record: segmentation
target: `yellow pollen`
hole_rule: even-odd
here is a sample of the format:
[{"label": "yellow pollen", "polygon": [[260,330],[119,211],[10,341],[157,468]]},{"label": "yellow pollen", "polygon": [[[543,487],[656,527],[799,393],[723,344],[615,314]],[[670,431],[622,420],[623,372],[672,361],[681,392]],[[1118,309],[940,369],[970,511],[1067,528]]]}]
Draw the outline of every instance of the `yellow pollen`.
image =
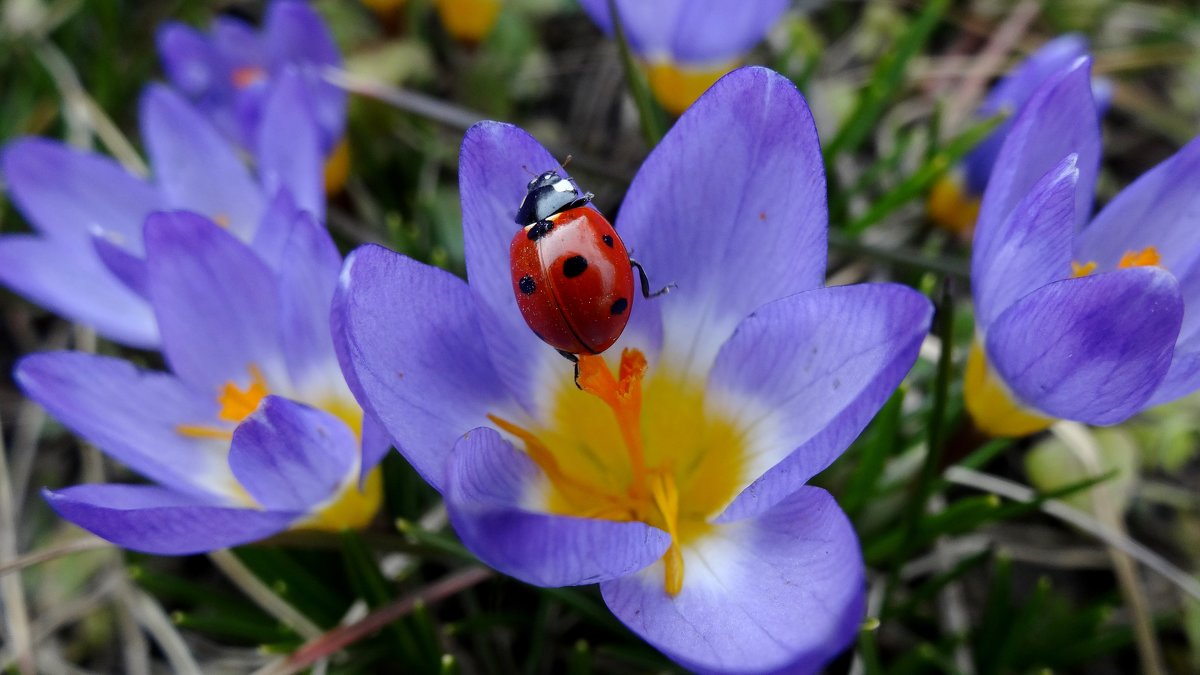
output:
[{"label": "yellow pollen", "polygon": [[[217,399],[221,407],[217,414],[219,420],[235,425],[239,423],[255,411],[261,402],[270,392],[268,385],[262,372],[256,365],[251,364],[248,368],[251,380],[244,389],[232,381],[226,382],[219,393]],[[182,435],[195,438],[206,438],[228,440],[232,439],[232,430],[208,425],[178,425],[175,430]]]},{"label": "yellow pollen", "polygon": [[501,0],[436,0],[435,6],[442,24],[450,35],[460,41],[472,45],[480,42],[489,34],[496,22],[503,5]]},{"label": "yellow pollen", "polygon": [[926,206],[929,217],[937,225],[957,235],[969,235],[973,228],[978,217],[980,208],[980,199],[970,195],[962,188],[958,179],[950,175],[945,175],[934,184],[928,196]]},{"label": "yellow pollen", "polygon": [[351,165],[351,155],[349,143],[346,138],[342,138],[335,147],[326,162],[324,169],[324,188],[327,196],[334,196],[341,192],[349,177]]},{"label": "yellow pollen", "polygon": [[1075,261],[1071,261],[1072,271],[1072,278],[1079,278],[1088,276],[1096,271],[1097,265],[1096,261],[1092,261],[1082,264]]},{"label": "yellow pollen", "polygon": [[966,408],[980,431],[996,437],[1021,437],[1041,431],[1049,427],[1054,420],[1026,407],[1020,403],[990,366],[982,346],[977,339],[972,345],[967,364],[964,385],[964,396]]},{"label": "yellow pollen", "polygon": [[262,80],[266,77],[266,72],[263,68],[255,66],[243,66],[235,69],[231,76],[231,81],[235,88],[239,89],[243,89],[252,85]]},{"label": "yellow pollen", "polygon": [[698,67],[675,64],[669,61],[658,61],[645,65],[650,89],[663,108],[673,115],[680,115],[723,75],[737,66],[737,59],[716,66]]},{"label": "yellow pollen", "polygon": [[683,546],[711,532],[709,521],[730,502],[745,479],[748,457],[740,430],[730,421],[705,407],[703,384],[674,376],[670,370],[658,369],[650,377],[645,357],[638,350],[625,350],[614,374],[601,356],[580,356],[579,388],[567,377],[551,398],[551,412],[546,424],[532,431],[491,415],[492,423],[524,444],[527,455],[542,468],[550,489],[544,496],[547,510],[556,514],[621,521],[640,521],[668,532],[672,541],[663,558],[665,592],[673,596],[681,592],[684,576]]},{"label": "yellow pollen", "polygon": [[1126,268],[1146,266],[1160,266],[1161,262],[1161,257],[1155,246],[1150,245],[1140,251],[1127,251],[1122,257],[1118,263],[1118,268]]}]

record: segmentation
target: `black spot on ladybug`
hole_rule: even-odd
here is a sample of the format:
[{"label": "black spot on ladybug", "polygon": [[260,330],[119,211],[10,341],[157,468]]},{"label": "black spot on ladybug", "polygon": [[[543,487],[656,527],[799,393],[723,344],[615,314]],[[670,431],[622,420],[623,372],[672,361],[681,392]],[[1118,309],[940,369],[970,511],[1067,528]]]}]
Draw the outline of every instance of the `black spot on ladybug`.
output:
[{"label": "black spot on ladybug", "polygon": [[533,224],[527,231],[527,238],[532,241],[536,241],[550,232],[553,228],[553,223],[547,220],[540,220]]},{"label": "black spot on ladybug", "polygon": [[610,308],[610,313],[613,315],[620,315],[628,308],[628,302],[626,298],[620,298],[613,302]]},{"label": "black spot on ladybug", "polygon": [[605,234],[602,238],[603,243],[610,248],[613,248],[614,244],[613,238],[609,235]]},{"label": "black spot on ladybug", "polygon": [[563,273],[568,278],[574,278],[580,276],[587,268],[588,264],[586,259],[580,255],[575,255],[566,259],[563,264]]},{"label": "black spot on ladybug", "polygon": [[525,275],[519,280],[518,284],[520,289],[523,294],[528,295],[532,294],[536,289],[536,284],[531,275]]}]

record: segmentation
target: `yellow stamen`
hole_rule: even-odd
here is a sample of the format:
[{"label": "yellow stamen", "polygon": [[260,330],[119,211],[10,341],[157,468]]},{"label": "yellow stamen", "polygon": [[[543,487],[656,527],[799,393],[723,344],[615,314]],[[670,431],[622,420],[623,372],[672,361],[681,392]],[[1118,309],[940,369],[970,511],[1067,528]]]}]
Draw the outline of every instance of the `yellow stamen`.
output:
[{"label": "yellow stamen", "polygon": [[1118,263],[1118,268],[1126,268],[1146,266],[1160,266],[1161,262],[1161,257],[1155,246],[1150,245],[1140,251],[1127,251],[1122,257]]},{"label": "yellow stamen", "polygon": [[239,89],[243,89],[252,85],[262,80],[266,77],[266,73],[263,68],[255,66],[243,66],[235,69],[231,76],[231,81],[235,88]]},{"label": "yellow stamen", "polygon": [[684,573],[684,563],[679,543],[680,539],[678,525],[679,503],[678,491],[672,474],[668,472],[656,475],[651,487],[655,503],[662,517],[665,528],[671,537],[672,543],[662,559],[664,566],[664,584],[666,593],[673,597],[681,591]]},{"label": "yellow stamen", "polygon": [[349,177],[351,165],[351,154],[349,144],[346,138],[342,138],[335,147],[326,162],[324,170],[324,188],[327,196],[334,196],[341,192]]},{"label": "yellow stamen", "polygon": [[650,89],[665,110],[676,116],[680,115],[722,76],[737,66],[737,59],[714,66],[700,67],[682,65],[663,60],[647,64],[646,69]]},{"label": "yellow stamen", "polygon": [[1079,278],[1091,275],[1097,269],[1097,264],[1095,261],[1091,261],[1081,264],[1075,261],[1071,261],[1072,271],[1072,278]]},{"label": "yellow stamen", "polygon": [[970,233],[978,217],[980,209],[980,199],[969,194],[962,187],[959,179],[951,175],[947,175],[938,180],[933,186],[928,196],[926,206],[930,219],[939,226],[955,234],[966,235]]},{"label": "yellow stamen", "polygon": [[503,5],[500,0],[436,0],[435,6],[441,21],[447,32],[456,39],[468,44],[476,44],[482,41],[490,32],[495,24]]},{"label": "yellow stamen", "polygon": [[363,482],[362,489],[359,489],[357,471],[339,491],[322,505],[317,506],[312,516],[295,525],[293,529],[321,530],[335,532],[350,529],[360,529],[368,525],[378,511],[382,503],[382,472],[379,466],[368,473]]},{"label": "yellow stamen", "polygon": [[979,430],[996,437],[1020,437],[1041,431],[1049,427],[1054,420],[1026,407],[1020,403],[989,365],[983,348],[977,339],[973,344],[968,358],[964,386],[964,396],[966,407]]},{"label": "yellow stamen", "polygon": [[[252,364],[248,367],[251,382],[243,389],[232,381],[225,383],[218,395],[218,402],[221,406],[217,416],[219,420],[236,425],[255,411],[261,402],[270,392],[268,385],[262,372],[256,365]],[[187,437],[227,440],[232,439],[232,430],[208,425],[191,425],[181,424],[176,427],[176,432]]]}]

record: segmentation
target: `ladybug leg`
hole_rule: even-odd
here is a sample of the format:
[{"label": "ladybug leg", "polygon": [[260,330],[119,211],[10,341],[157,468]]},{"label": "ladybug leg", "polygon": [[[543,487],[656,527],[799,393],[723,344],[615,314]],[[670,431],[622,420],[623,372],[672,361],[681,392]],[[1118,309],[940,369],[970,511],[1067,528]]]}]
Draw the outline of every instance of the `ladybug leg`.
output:
[{"label": "ladybug leg", "polygon": [[555,350],[562,356],[574,364],[574,383],[577,388],[582,389],[579,384],[579,380],[580,370],[578,356],[575,354],[561,350]]},{"label": "ladybug leg", "polygon": [[650,286],[648,277],[642,265],[637,261],[631,257],[629,260],[631,266],[637,269],[639,275],[642,294],[644,298],[649,299],[664,295],[677,285],[673,282],[654,292],[649,291]]}]

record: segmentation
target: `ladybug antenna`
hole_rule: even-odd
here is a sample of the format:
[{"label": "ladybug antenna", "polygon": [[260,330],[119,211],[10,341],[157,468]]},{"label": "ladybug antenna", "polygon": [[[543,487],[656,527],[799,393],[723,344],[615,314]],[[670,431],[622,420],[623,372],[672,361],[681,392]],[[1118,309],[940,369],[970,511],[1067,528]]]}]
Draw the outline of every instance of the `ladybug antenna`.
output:
[{"label": "ladybug antenna", "polygon": [[571,161],[574,155],[568,154],[562,163],[561,166],[564,170]]},{"label": "ladybug antenna", "polygon": [[538,174],[537,174],[532,171],[528,169],[527,165],[523,164],[522,163],[521,167],[525,172],[531,176],[536,178]]}]

